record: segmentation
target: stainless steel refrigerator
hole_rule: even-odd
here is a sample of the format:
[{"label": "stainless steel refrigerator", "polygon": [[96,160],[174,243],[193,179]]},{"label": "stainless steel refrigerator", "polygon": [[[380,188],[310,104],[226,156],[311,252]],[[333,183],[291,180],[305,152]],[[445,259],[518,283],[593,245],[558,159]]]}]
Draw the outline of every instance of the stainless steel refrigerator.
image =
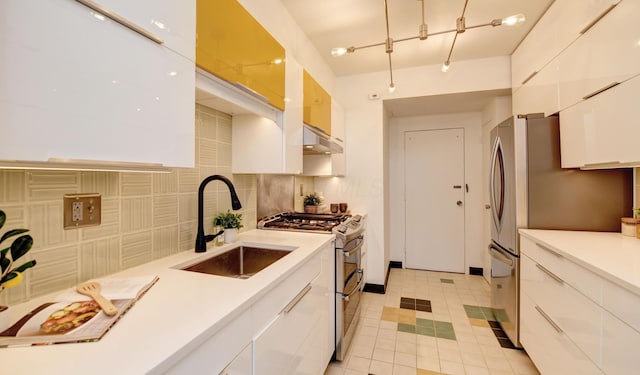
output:
[{"label": "stainless steel refrigerator", "polygon": [[602,231],[614,232],[620,231],[620,217],[631,215],[633,187],[632,169],[591,170],[565,169],[560,168],[560,139],[558,118],[539,115],[528,115],[510,118],[499,124],[491,132],[490,205],[492,219],[490,253],[492,266],[491,271],[492,309],[494,316],[515,346],[519,347],[519,264],[520,256],[518,228]]}]

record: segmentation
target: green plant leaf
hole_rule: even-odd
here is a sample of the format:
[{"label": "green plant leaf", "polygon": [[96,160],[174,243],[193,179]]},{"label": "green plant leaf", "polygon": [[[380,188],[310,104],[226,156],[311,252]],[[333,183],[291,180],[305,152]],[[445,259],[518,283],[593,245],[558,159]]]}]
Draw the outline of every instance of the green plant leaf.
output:
[{"label": "green plant leaf", "polygon": [[27,232],[28,232],[28,229],[16,229],[8,231],[0,238],[0,243],[1,243],[8,238],[14,236]]},{"label": "green plant leaf", "polygon": [[33,244],[33,238],[29,235],[23,235],[23,236],[16,238],[13,242],[11,246],[11,257],[14,262],[21,257],[27,253],[31,248]]},{"label": "green plant leaf", "polygon": [[5,256],[3,254],[0,258],[0,267],[1,271],[0,274],[5,272],[5,270],[9,267],[11,263],[9,259]]},{"label": "green plant leaf", "polygon": [[4,211],[0,210],[0,230],[3,227],[6,221],[6,215]]},{"label": "green plant leaf", "polygon": [[13,269],[12,272],[19,272],[23,273],[26,270],[35,266],[36,265],[36,261],[35,260],[31,260],[31,261],[25,263],[18,267]]},{"label": "green plant leaf", "polygon": [[0,280],[0,284],[2,284],[18,276],[18,274],[14,271],[13,271],[3,276]]}]

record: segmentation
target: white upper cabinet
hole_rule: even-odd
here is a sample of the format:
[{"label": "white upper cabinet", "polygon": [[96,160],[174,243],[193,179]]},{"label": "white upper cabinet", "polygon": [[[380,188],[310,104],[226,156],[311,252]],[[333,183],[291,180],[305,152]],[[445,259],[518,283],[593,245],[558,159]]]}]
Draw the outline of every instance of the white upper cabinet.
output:
[{"label": "white upper cabinet", "polygon": [[345,125],[344,110],[340,104],[332,98],[331,101],[331,136],[332,140],[343,148],[343,152],[339,153],[325,154],[304,154],[304,162],[303,175],[312,176],[344,176],[346,172],[346,158]]},{"label": "white upper cabinet", "polygon": [[[248,106],[239,113],[232,115],[232,173],[268,173],[301,174],[302,170],[303,156],[302,152],[303,130],[302,114],[303,110],[302,99],[302,66],[291,57],[287,57],[286,74],[286,91],[288,99],[285,103],[285,113],[272,109],[272,117],[267,113],[259,113]],[[207,101],[199,101],[204,105],[208,105]]]},{"label": "white upper cabinet", "polygon": [[124,18],[137,26],[162,39],[164,46],[182,55],[190,60],[195,61],[195,21],[196,1],[187,1],[165,0],[160,1],[156,0],[75,0],[83,3],[94,4]]},{"label": "white upper cabinet", "polygon": [[610,86],[624,81],[635,75],[640,74],[640,22],[636,19],[640,13],[640,1],[634,0],[623,0],[597,23],[563,52],[559,60],[559,99],[560,109],[564,109],[603,90]]},{"label": "white upper cabinet", "polygon": [[571,43],[579,37],[581,31],[597,18],[612,5],[617,3],[621,0],[556,0],[531,31],[512,55],[512,87],[514,91],[519,89],[527,79],[538,72]]},{"label": "white upper cabinet", "polygon": [[634,163],[640,161],[640,150],[637,145],[637,141],[640,137],[640,129],[636,112],[640,90],[640,76],[622,83],[589,99],[583,101],[560,112],[561,162],[563,168],[580,167],[611,167],[621,163]]},{"label": "white upper cabinet", "polygon": [[512,94],[512,106],[514,114],[543,113],[547,116],[558,112],[558,70],[557,59],[554,59],[535,75],[524,85]]},{"label": "white upper cabinet", "polygon": [[[4,0],[0,4],[3,20],[0,24],[0,59],[2,66],[0,73],[0,160],[11,161],[45,162],[60,159],[163,164],[172,167],[193,167],[195,158],[194,101],[195,66],[193,60],[162,46],[74,1]],[[173,16],[180,18],[173,25],[183,25],[195,19],[194,14],[186,14],[195,1],[162,1],[160,8],[185,8]],[[148,14],[154,14],[156,3],[149,1]],[[123,17],[136,18],[123,11]]]}]

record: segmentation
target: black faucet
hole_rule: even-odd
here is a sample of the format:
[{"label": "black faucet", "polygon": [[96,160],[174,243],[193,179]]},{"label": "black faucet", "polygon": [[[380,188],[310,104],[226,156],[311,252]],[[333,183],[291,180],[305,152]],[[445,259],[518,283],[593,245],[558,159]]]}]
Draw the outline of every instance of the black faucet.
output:
[{"label": "black faucet", "polygon": [[203,180],[199,187],[198,196],[198,224],[197,235],[195,243],[195,252],[206,252],[206,243],[212,240],[223,233],[223,231],[221,231],[216,234],[204,236],[203,213],[203,195],[205,186],[210,182],[214,180],[218,180],[224,182],[230,190],[231,200],[233,210],[239,210],[242,206],[231,181],[227,178],[221,175],[212,175]]}]

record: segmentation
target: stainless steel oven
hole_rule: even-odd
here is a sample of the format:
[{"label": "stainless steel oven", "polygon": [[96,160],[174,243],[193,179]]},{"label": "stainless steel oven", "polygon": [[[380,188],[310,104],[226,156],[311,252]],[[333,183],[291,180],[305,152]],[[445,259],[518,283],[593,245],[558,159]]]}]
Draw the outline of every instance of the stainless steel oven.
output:
[{"label": "stainless steel oven", "polygon": [[362,261],[365,225],[365,219],[362,215],[322,214],[311,214],[292,212],[284,212],[261,219],[258,224],[258,229],[322,232],[330,232],[336,235],[335,248],[336,252],[335,279],[336,301],[335,305],[336,317],[336,347],[335,356],[336,360],[343,360],[354,335],[359,320],[362,291],[365,281],[365,275]]},{"label": "stainless steel oven", "polygon": [[336,235],[336,349],[335,356],[336,360],[343,360],[355,333],[360,315],[360,303],[365,280],[362,262],[362,252],[364,241],[364,220],[361,216],[357,215],[332,230]]}]

